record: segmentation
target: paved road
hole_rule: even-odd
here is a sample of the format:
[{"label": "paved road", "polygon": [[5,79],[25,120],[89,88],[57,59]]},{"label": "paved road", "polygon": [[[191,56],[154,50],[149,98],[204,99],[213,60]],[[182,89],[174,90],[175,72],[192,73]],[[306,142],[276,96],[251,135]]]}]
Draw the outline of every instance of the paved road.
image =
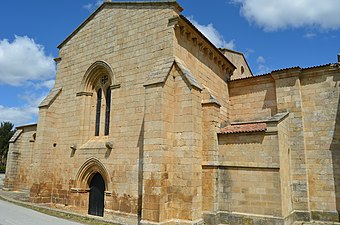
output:
[{"label": "paved road", "polygon": [[14,204],[0,200],[0,225],[81,225],[80,223],[72,222],[62,219],[47,215],[37,212],[33,210],[18,206]]}]

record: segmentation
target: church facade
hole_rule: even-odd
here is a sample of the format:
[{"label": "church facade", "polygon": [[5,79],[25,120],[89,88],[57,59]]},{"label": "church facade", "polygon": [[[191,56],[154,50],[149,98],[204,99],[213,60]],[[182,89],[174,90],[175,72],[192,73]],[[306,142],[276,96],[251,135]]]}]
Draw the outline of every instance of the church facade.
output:
[{"label": "church facade", "polygon": [[8,190],[29,190],[31,201],[75,212],[97,216],[123,224],[264,224],[287,225],[299,221],[326,221],[339,222],[340,200],[340,96],[340,62],[308,68],[293,67],[254,77],[242,53],[226,49],[218,49],[181,14],[182,9],[175,0],[164,1],[124,2],[105,2],[69,36],[59,46],[59,57],[55,59],[57,67],[55,86],[39,107],[39,119],[37,124],[19,127],[11,140],[4,186]]}]

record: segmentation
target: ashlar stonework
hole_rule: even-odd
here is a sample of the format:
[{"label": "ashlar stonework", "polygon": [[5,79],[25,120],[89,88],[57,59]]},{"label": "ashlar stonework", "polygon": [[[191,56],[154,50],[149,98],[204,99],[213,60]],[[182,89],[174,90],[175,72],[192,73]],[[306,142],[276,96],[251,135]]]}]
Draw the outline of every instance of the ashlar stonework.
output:
[{"label": "ashlar stonework", "polygon": [[328,221],[339,222],[340,198],[340,95],[340,62],[308,68],[297,67],[279,70],[260,76],[253,75],[242,53],[226,49],[218,49],[181,14],[182,8],[174,0],[154,2],[105,2],[69,36],[59,46],[59,57],[55,59],[57,66],[55,86],[40,106],[38,124],[18,127],[16,133],[11,140],[5,182],[6,190],[29,190],[31,201],[65,209],[70,211],[98,216],[123,224],[210,224],[262,224],[289,225],[297,221]]}]

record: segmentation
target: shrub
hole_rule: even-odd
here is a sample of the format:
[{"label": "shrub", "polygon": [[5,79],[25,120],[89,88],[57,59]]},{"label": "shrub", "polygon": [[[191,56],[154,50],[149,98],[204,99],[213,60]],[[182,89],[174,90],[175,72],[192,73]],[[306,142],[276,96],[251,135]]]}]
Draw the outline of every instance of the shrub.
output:
[{"label": "shrub", "polygon": [[6,169],[6,166],[0,166],[0,173],[5,173]]}]

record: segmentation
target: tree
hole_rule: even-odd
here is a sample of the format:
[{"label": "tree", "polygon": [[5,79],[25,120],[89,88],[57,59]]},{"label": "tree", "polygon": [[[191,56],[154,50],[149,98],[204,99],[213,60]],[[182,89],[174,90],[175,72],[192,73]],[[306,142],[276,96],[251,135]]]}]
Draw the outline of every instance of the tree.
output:
[{"label": "tree", "polygon": [[0,164],[2,163],[2,159],[6,159],[9,147],[9,141],[15,132],[14,126],[15,125],[10,122],[1,122],[0,129]]}]

